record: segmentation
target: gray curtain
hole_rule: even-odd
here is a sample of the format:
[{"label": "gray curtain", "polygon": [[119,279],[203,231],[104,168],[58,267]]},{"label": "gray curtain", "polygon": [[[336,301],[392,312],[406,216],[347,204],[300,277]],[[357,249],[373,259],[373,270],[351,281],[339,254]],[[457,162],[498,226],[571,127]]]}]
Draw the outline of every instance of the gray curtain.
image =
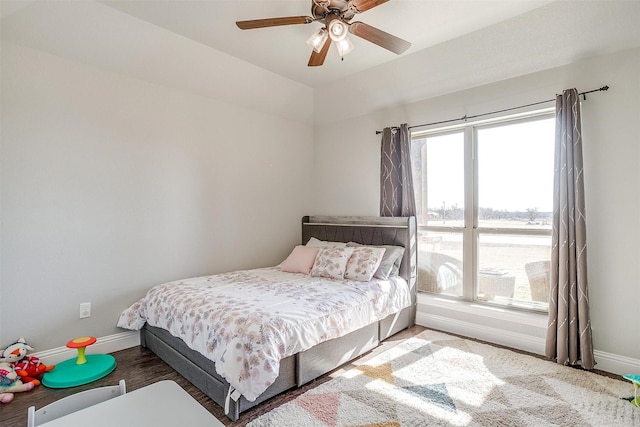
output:
[{"label": "gray curtain", "polygon": [[581,123],[579,95],[576,89],[569,89],[556,97],[555,165],[551,266],[550,279],[549,319],[546,342],[546,355],[563,365],[580,365],[585,369],[593,369],[595,363],[593,354],[592,335],[589,311],[589,299],[587,281],[587,253]]},{"label": "gray curtain", "polygon": [[414,216],[416,209],[411,166],[410,149],[410,133],[407,124],[403,124],[398,128],[385,128],[382,133],[381,156],[380,201],[380,216]]}]

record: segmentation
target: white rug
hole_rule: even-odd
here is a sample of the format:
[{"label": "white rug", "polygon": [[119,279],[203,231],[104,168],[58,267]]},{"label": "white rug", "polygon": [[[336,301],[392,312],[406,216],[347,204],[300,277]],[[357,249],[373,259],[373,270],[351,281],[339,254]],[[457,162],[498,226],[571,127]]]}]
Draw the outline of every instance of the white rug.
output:
[{"label": "white rug", "polygon": [[623,399],[633,395],[633,387],[630,383],[563,366],[544,360],[434,331],[427,330],[370,359],[309,391],[249,423],[248,427],[294,427],[358,426],[362,427],[435,426],[640,426],[640,409]]}]

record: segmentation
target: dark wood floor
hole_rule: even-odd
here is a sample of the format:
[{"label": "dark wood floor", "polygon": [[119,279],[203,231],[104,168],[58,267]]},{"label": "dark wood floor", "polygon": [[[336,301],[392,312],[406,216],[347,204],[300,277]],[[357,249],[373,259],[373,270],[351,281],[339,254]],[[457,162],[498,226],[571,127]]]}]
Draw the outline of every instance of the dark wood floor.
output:
[{"label": "dark wood floor", "polygon": [[[109,385],[116,385],[120,379],[125,379],[128,392],[162,380],[174,380],[197,400],[210,412],[227,426],[234,427],[243,426],[255,418],[273,409],[328,380],[334,375],[353,366],[349,364],[300,388],[291,390],[275,397],[242,414],[240,418],[235,422],[230,421],[224,414],[224,410],[150,351],[139,346],[113,353],[117,363],[115,371],[102,379],[87,385],[65,389],[51,389],[40,385],[30,392],[17,393],[12,403],[0,405],[0,427],[25,427],[27,423],[27,408],[31,406],[38,408],[69,395],[91,388]],[[396,335],[371,352],[361,357],[368,358],[395,345],[404,339],[421,332],[424,328],[419,326],[415,326]]]},{"label": "dark wood floor", "polygon": [[[149,350],[139,346],[113,353],[117,361],[117,366],[114,372],[102,379],[87,385],[66,389],[52,389],[40,386],[31,391],[17,394],[11,403],[0,405],[0,427],[25,427],[27,422],[27,410],[29,406],[41,407],[66,396],[94,387],[117,384],[120,379],[125,379],[128,392],[132,391],[161,380],[174,380],[209,411],[227,426],[234,427],[243,426],[255,418],[293,399],[306,391],[327,381],[334,375],[353,367],[353,364],[348,364],[302,387],[285,392],[242,414],[240,418],[235,422],[230,421],[224,414],[223,409],[206,396]],[[384,342],[377,348],[358,359],[359,361],[370,358],[408,338],[422,332],[426,328],[419,326],[415,326],[397,334]],[[619,379],[617,375],[596,371],[597,373]]]}]

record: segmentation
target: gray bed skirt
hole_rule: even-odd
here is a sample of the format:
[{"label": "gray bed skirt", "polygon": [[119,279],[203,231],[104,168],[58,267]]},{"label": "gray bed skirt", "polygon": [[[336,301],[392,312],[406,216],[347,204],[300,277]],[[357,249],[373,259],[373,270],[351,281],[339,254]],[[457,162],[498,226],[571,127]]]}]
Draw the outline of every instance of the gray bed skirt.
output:
[{"label": "gray bed skirt", "polygon": [[395,245],[405,247],[405,253],[399,273],[410,285],[412,296],[412,304],[403,310],[346,335],[317,345],[312,348],[281,360],[279,376],[253,403],[241,396],[237,401],[228,398],[230,384],[216,372],[215,363],[187,346],[182,340],[173,336],[165,330],[147,325],[141,331],[141,345],[148,348],[223,408],[227,405],[227,416],[234,422],[242,412],[274,396],[292,388],[301,386],[375,348],[382,341],[402,330],[413,325],[415,320],[415,273],[416,269],[415,240],[415,218],[341,217],[323,217],[303,217],[302,244],[306,243],[311,237],[327,240],[379,245]]},{"label": "gray bed skirt", "polygon": [[[301,352],[281,360],[279,375],[275,382],[264,391],[255,401],[251,402],[241,396],[237,402],[229,400],[229,411],[227,415],[232,421],[238,420],[240,413],[274,396],[292,388],[301,386],[371,350],[378,346],[380,342],[410,325],[410,307],[401,312],[336,339],[324,342],[306,351]],[[141,345],[149,349],[224,409],[230,384],[216,372],[215,363],[199,353],[192,350],[180,339],[173,336],[163,329],[145,325],[141,331]]]}]

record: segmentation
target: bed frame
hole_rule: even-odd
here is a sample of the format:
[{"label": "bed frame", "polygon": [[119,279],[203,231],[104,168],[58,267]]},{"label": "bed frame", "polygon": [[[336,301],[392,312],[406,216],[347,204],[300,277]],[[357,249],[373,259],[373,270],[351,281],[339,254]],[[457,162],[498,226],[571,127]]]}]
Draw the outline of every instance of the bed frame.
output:
[{"label": "bed frame", "polygon": [[392,245],[406,247],[399,274],[410,284],[412,304],[400,312],[341,337],[321,343],[310,349],[290,356],[281,361],[279,376],[253,403],[241,397],[236,401],[229,399],[229,383],[216,372],[214,362],[188,347],[184,342],[162,329],[145,325],[141,331],[141,345],[148,348],[208,396],[225,409],[226,415],[234,422],[242,412],[288,389],[301,386],[369,351],[379,345],[381,341],[414,324],[416,305],[416,217],[383,217],[305,216],[302,220],[302,245],[312,237],[322,240],[378,245]]}]

